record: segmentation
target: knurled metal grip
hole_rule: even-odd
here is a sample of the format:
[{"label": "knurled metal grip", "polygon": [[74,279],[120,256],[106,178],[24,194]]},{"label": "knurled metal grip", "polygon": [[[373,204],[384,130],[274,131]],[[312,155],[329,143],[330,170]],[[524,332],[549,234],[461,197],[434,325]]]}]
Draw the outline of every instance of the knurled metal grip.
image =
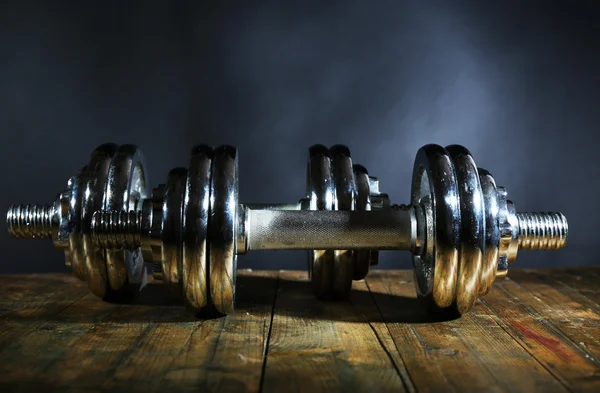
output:
[{"label": "knurled metal grip", "polygon": [[154,279],[162,280],[193,314],[212,307],[224,315],[234,310],[237,255],[254,250],[308,250],[310,275],[314,295],[321,299],[347,299],[353,280],[363,279],[378,261],[378,250],[406,250],[412,253],[417,295],[433,310],[451,310],[462,314],[470,309],[478,297],[489,292],[496,277],[506,275],[509,264],[513,263],[519,249],[554,250],[565,247],[568,229],[566,218],[561,213],[517,213],[504,188],[497,186],[490,172],[477,167],[469,151],[461,146],[425,145],[418,151],[414,164],[410,205],[391,205],[387,194],[381,193],[378,179],[369,175],[365,167],[353,163],[349,149],[343,145],[310,147],[307,169],[307,193],[297,203],[274,205],[247,205],[238,203],[238,151],[230,146],[198,145],[192,150],[188,167],[171,169],[164,183],[148,192],[146,170],[142,154],[136,146],[105,144],[94,150],[89,163],[68,181],[67,187],[50,206],[20,205],[10,207],[7,216],[8,233],[19,238],[52,238],[56,248],[64,251],[66,262],[95,295],[107,299],[127,300],[146,282],[145,266],[151,266]]}]

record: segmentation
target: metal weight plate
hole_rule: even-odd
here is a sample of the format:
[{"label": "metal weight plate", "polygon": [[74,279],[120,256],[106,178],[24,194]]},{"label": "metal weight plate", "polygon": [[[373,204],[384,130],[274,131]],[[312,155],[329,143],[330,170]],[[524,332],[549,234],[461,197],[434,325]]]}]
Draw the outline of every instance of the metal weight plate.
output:
[{"label": "metal weight plate", "polygon": [[[353,167],[356,189],[356,195],[355,210],[366,211],[371,210],[370,187],[369,176],[367,170],[364,166],[355,164]],[[367,276],[371,263],[372,257],[371,253],[378,252],[370,250],[355,250],[353,254],[353,262],[354,266],[353,271],[353,280],[362,280]]]},{"label": "metal weight plate", "polygon": [[460,229],[460,218],[458,186],[452,161],[447,151],[439,145],[429,144],[419,149],[416,156],[413,171],[411,190],[411,204],[416,205],[422,205],[427,214],[430,236],[426,236],[428,245],[422,255],[415,255],[413,259],[416,289],[419,296],[439,308],[447,308],[453,305],[456,297],[456,290],[458,267],[458,257]]},{"label": "metal weight plate", "polygon": [[505,188],[500,186],[495,187],[497,191],[498,209],[498,223],[500,234],[500,242],[499,249],[498,266],[496,274],[497,277],[504,277],[507,275],[509,263],[509,251],[515,239],[516,235],[513,231],[513,226],[510,220],[508,207],[507,192]]},{"label": "metal weight plate", "polygon": [[213,147],[208,145],[197,145],[192,151],[189,165],[188,174],[184,196],[183,217],[183,252],[182,289],[185,306],[194,313],[198,313],[209,303],[208,282],[208,230]]},{"label": "metal weight plate", "polygon": [[478,168],[479,176],[484,198],[485,222],[485,248],[480,278],[480,286],[479,295],[485,295],[490,291],[494,282],[498,268],[500,235],[499,220],[499,208],[497,187],[494,178],[489,172],[482,168]]},{"label": "metal weight plate", "polygon": [[486,224],[485,219],[484,198],[476,165],[470,153],[464,146],[453,145],[445,147],[453,161],[457,180],[459,185],[459,199],[461,218],[459,258],[459,267],[457,283],[457,292],[456,303],[457,311],[461,314],[469,311],[475,303],[479,292],[479,283],[485,247],[486,236],[485,229]]},{"label": "metal weight plate", "polygon": [[85,262],[85,256],[83,252],[83,240],[81,230],[83,189],[84,187],[84,179],[88,168],[86,166],[79,170],[76,175],[69,179],[68,188],[70,190],[69,207],[69,220],[71,226],[68,238],[68,247],[65,251],[65,258],[68,266],[69,264],[73,272],[77,278],[83,281],[87,281],[87,272]]},{"label": "metal weight plate", "polygon": [[[335,193],[332,177],[331,166],[331,156],[328,148],[322,145],[314,145],[309,150],[309,159],[307,169],[307,197],[309,204],[309,210],[333,210],[334,205]],[[333,250],[309,250],[309,271],[311,279],[313,294],[320,299],[328,297],[332,295],[334,253]]]},{"label": "metal weight plate", "polygon": [[212,163],[209,229],[209,267],[211,299],[217,311],[226,314],[233,312],[235,299],[235,287],[237,263],[236,242],[236,228],[238,197],[238,163],[237,150],[230,146],[219,146],[214,152]]},{"label": "metal weight plate", "polygon": [[187,169],[183,168],[174,168],[168,174],[164,192],[162,215],[161,254],[163,280],[172,295],[178,296],[181,294],[180,273],[182,269],[182,217],[183,195],[186,185],[187,173]]},{"label": "metal weight plate", "polygon": [[109,295],[108,281],[105,260],[105,251],[99,249],[94,245],[91,233],[86,232],[86,228],[90,228],[92,216],[95,211],[102,209],[103,205],[103,198],[106,187],[109,169],[111,161],[117,149],[117,145],[113,144],[105,144],[98,147],[93,153],[83,180],[84,184],[81,203],[82,211],[81,223],[82,233],[81,252],[84,257],[84,262],[86,267],[88,286],[91,292],[102,299]]},{"label": "metal weight plate", "polygon": [[[109,211],[130,211],[136,209],[137,201],[148,196],[147,188],[146,167],[142,152],[136,146],[127,144],[119,146],[111,162],[104,199],[104,210]],[[125,290],[129,292],[138,289],[144,278],[145,270],[141,250],[106,250],[106,262],[107,274],[110,287],[113,291]]]},{"label": "metal weight plate", "polygon": [[[355,210],[355,205],[356,186],[355,184],[351,156],[348,147],[341,145],[334,145],[330,149],[333,182],[336,196],[334,206],[334,210]],[[333,296],[338,299],[347,299],[351,290],[352,286],[354,262],[353,257],[354,251],[350,250],[334,250],[334,257]]]}]

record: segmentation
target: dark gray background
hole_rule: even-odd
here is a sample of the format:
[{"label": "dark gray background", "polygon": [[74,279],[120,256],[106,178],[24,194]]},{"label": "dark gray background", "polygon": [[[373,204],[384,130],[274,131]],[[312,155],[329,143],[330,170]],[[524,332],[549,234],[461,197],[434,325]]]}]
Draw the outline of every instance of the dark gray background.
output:
[{"label": "dark gray background", "polygon": [[[307,148],[314,143],[347,143],[356,159],[382,180],[382,187],[397,204],[408,201],[413,157],[423,143],[463,144],[471,150],[479,166],[489,169],[521,210],[561,210],[570,220],[569,248],[557,253],[521,253],[518,262],[522,267],[597,264],[594,245],[600,216],[597,207],[598,180],[597,129],[600,122],[600,69],[599,14],[593,2],[387,1],[292,2],[226,1],[224,5],[172,2],[81,2],[77,3],[4,1],[0,9],[0,163],[3,175],[0,204],[48,202],[62,189],[68,177],[86,162],[94,147],[104,142],[136,143],[145,151],[152,185],[163,182],[170,167],[187,165],[189,149],[196,143],[231,144],[240,148],[241,171],[240,195],[243,202],[291,202],[303,197]],[[35,272],[64,270],[62,255],[47,241],[21,241],[0,235],[0,272]],[[256,252],[241,258],[240,266],[259,268],[304,268],[306,255],[301,252]],[[382,257],[382,267],[409,267],[410,253],[386,253]]]}]

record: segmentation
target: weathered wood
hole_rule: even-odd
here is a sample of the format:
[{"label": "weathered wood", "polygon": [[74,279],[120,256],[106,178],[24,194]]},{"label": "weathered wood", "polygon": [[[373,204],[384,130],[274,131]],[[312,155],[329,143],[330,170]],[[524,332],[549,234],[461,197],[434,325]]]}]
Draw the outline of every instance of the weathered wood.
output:
[{"label": "weathered wood", "polygon": [[[230,391],[235,381],[235,390],[258,390],[262,372],[262,361],[275,291],[277,273],[265,272],[246,277],[242,271],[238,282],[239,300],[237,312],[224,318],[199,321],[182,308],[151,303],[161,301],[156,295],[149,298],[150,304],[119,306],[105,303],[89,295],[57,315],[56,321],[43,327],[44,335],[34,330],[0,354],[0,391],[46,391],[54,387],[76,391],[156,391],[161,383],[167,390],[172,384],[178,390],[196,390],[204,384],[212,391]],[[160,294],[163,288],[150,288]],[[245,367],[240,366],[240,361],[246,363]],[[11,362],[3,361],[10,356]],[[252,363],[249,359],[259,360]]]},{"label": "weathered wood", "polygon": [[400,272],[376,271],[367,276],[367,282],[382,313],[397,348],[405,362],[409,373],[419,391],[479,391],[483,392],[496,391],[512,391],[516,385],[523,391],[564,391],[563,387],[500,327],[478,303],[471,312],[455,320],[436,320],[436,316],[427,315],[416,299],[412,272]]},{"label": "weathered wood", "polygon": [[87,285],[72,276],[61,274],[47,274],[49,275],[15,276],[0,276],[0,318],[2,318],[2,325],[0,331],[0,351],[17,339],[30,332],[38,330],[44,323],[88,294]]},{"label": "weathered wood", "polygon": [[[564,286],[553,281],[546,271],[536,271],[516,270],[509,280],[501,280],[497,285],[513,297],[517,297],[522,305],[531,309],[540,314],[545,320],[563,333],[574,345],[579,347],[596,366],[600,366],[600,306],[588,300],[575,291],[563,292]],[[522,296],[523,291],[528,291],[532,296]]]},{"label": "weathered wood", "polygon": [[271,315],[277,288],[277,272],[262,272],[243,272],[238,278],[236,311],[227,317],[205,321],[197,325],[190,338],[167,371],[166,370],[159,390],[168,392],[185,390],[207,392],[255,392],[259,391],[271,320]]},{"label": "weathered wood", "polygon": [[[362,310],[375,307],[370,295],[364,286],[361,291],[357,286],[350,302],[331,303],[316,301],[312,295],[310,282],[305,272],[280,272],[279,291],[275,306],[264,378],[263,392],[293,392],[376,391],[401,391],[405,389],[401,376],[397,371],[393,360],[386,351]],[[291,384],[291,380],[299,382]]]},{"label": "weathered wood", "polygon": [[585,391],[596,392],[600,391],[600,369],[589,355],[574,345],[568,337],[551,323],[550,318],[545,317],[526,304],[533,295],[522,286],[514,285],[512,279],[498,280],[494,288],[481,302],[486,305],[488,309],[496,315],[496,321],[524,348],[534,357],[567,388],[572,391]]},{"label": "weathered wood", "polygon": [[348,302],[324,302],[314,299],[306,272],[239,272],[236,311],[227,317],[197,319],[172,299],[165,299],[162,285],[149,285],[132,305],[107,304],[88,293],[86,284],[66,275],[0,276],[0,391],[145,392],[182,391],[300,392],[339,391],[446,391],[553,391],[600,391],[600,269],[596,268],[570,269],[512,270],[507,280],[498,280],[490,293],[459,319],[428,315],[416,299],[411,273],[406,271],[372,271],[365,281],[355,282]]},{"label": "weathered wood", "polygon": [[593,307],[597,307],[600,303],[600,269],[596,268],[577,269],[571,268],[564,268],[560,269],[543,269],[535,272],[546,275],[551,283],[561,291],[568,292],[570,297],[577,297],[580,302],[585,303]]}]

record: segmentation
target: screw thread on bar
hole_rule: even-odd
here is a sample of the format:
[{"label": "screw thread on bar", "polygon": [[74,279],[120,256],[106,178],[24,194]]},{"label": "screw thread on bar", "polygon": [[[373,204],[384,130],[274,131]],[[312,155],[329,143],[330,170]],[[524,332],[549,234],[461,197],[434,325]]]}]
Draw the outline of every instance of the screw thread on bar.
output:
[{"label": "screw thread on bar", "polygon": [[54,213],[52,205],[13,205],[8,210],[6,220],[9,234],[14,237],[19,238],[52,238],[52,221]]},{"label": "screw thread on bar", "polygon": [[557,250],[565,246],[568,234],[568,225],[566,217],[562,213],[546,212],[539,212],[535,213],[516,213],[519,226],[519,234],[518,239],[519,245],[519,249],[536,250]]},{"label": "screw thread on bar", "polygon": [[111,249],[135,249],[141,246],[141,237],[142,211],[96,211],[93,215],[91,225],[92,236],[93,240],[100,248]]}]

